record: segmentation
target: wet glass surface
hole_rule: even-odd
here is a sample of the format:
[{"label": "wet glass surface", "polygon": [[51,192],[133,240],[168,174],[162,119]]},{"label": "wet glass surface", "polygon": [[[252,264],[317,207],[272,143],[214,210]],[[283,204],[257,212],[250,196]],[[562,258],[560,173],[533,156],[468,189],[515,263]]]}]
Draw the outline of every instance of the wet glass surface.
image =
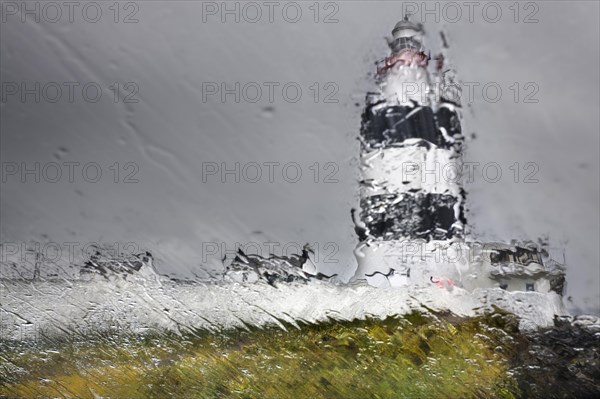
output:
[{"label": "wet glass surface", "polygon": [[[589,2],[505,3],[495,21],[493,4],[469,10],[460,1],[461,15],[453,21],[454,10],[440,2],[431,2],[429,16],[418,2],[247,2],[141,1],[89,2],[2,1],[0,32],[0,156],[2,165],[0,199],[0,397],[342,397],[493,397],[594,395],[599,389],[598,345],[600,325],[596,315],[600,313],[599,146],[598,4]],[[385,38],[406,12],[426,27],[425,45],[431,75],[450,69],[445,82],[459,82],[461,97],[391,104],[388,95],[424,96],[424,92],[396,84],[428,77],[407,67],[393,79],[377,75],[377,67],[389,53]],[[378,107],[398,112],[375,127],[365,128],[365,103],[376,93]],[[472,168],[459,183],[449,182],[444,165],[455,161]],[[407,160],[428,166],[420,171],[403,169]],[[386,64],[390,77],[402,68]],[[563,384],[542,386],[554,377]],[[442,200],[412,201],[433,196]]]}]

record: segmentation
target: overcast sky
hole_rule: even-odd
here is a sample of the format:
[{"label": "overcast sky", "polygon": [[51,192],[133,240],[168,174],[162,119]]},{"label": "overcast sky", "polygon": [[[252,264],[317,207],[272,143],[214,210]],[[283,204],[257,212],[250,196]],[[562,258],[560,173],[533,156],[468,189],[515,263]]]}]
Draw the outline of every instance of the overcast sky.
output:
[{"label": "overcast sky", "polygon": [[[277,3],[271,10],[260,1],[257,8],[230,1],[231,13],[224,13],[220,2],[156,1],[146,2],[97,3],[58,10],[41,5],[21,21],[21,3],[3,2],[0,42],[2,94],[0,128],[3,181],[1,193],[2,241],[79,242],[133,243],[154,252],[160,272],[186,276],[219,266],[224,250],[234,250],[235,243],[258,244],[264,254],[309,243],[316,247],[323,269],[351,275],[356,266],[352,251],[356,243],[349,210],[357,204],[358,142],[361,110],[376,60],[387,55],[384,38],[406,10],[416,12],[414,18],[424,22],[432,43],[438,42],[438,32],[444,28],[450,45],[450,56],[461,80],[473,87],[472,103],[464,109],[464,128],[468,138],[466,161],[499,165],[503,176],[496,182],[480,170],[467,186],[468,221],[474,239],[497,240],[548,238],[552,245],[564,249],[568,266],[568,306],[578,311],[599,313],[600,260],[599,253],[599,7],[597,2],[564,2],[501,4],[499,13],[484,4],[471,10],[459,1],[460,15],[441,3],[429,3],[433,14],[422,13],[422,2],[351,1],[322,3],[316,8],[313,2]],[[39,162],[39,183],[35,171],[21,178],[22,168],[35,169]]]}]

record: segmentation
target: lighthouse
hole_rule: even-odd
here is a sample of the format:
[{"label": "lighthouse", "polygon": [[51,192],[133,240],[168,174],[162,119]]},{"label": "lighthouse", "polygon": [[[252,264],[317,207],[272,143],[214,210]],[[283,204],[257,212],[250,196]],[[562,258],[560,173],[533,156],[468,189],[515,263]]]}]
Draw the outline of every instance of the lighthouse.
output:
[{"label": "lighthouse", "polygon": [[461,155],[463,138],[460,123],[459,104],[448,102],[441,96],[436,96],[435,84],[443,78],[429,72],[430,57],[424,46],[425,31],[422,25],[405,19],[396,24],[389,41],[390,55],[378,64],[377,75],[378,90],[367,94],[360,132],[361,149],[360,160],[360,203],[357,223],[366,231],[355,252],[358,262],[357,278],[364,278],[374,286],[399,285],[419,282],[424,284],[431,281],[425,274],[440,274],[439,270],[424,274],[423,266],[416,274],[415,259],[427,260],[428,252],[447,248],[452,244],[461,244],[464,230],[464,196],[460,180],[462,165]]},{"label": "lighthouse", "polygon": [[365,280],[375,287],[414,286],[437,287],[451,289],[457,286],[471,291],[478,288],[499,288],[511,291],[562,292],[564,284],[564,265],[553,260],[550,252],[534,243],[513,241],[509,244],[472,242],[465,239],[466,220],[464,215],[465,193],[462,183],[464,139],[461,124],[460,88],[456,85],[453,71],[444,65],[445,57],[441,53],[433,61],[425,46],[425,31],[422,25],[405,18],[396,24],[388,41],[389,55],[377,64],[376,90],[367,94],[360,128],[360,204],[352,213],[360,241],[354,250],[358,265],[354,280]]}]

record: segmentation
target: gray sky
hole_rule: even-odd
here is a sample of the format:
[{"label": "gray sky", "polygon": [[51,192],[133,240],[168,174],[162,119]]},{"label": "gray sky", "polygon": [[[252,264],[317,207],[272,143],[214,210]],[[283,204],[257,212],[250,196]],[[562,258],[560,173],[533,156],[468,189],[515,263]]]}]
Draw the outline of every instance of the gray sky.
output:
[{"label": "gray sky", "polygon": [[[358,135],[361,108],[375,60],[386,55],[385,37],[406,8],[422,2],[322,2],[317,15],[311,1],[273,9],[273,23],[265,6],[257,23],[246,22],[257,14],[239,2],[239,23],[209,2],[119,2],[118,16],[108,3],[99,3],[103,14],[96,21],[95,9],[75,8],[71,23],[66,8],[56,23],[54,9],[40,9],[40,24],[29,18],[25,24],[4,2],[0,39],[2,93],[8,97],[1,104],[1,155],[5,174],[9,164],[31,168],[40,162],[40,183],[31,176],[7,175],[1,191],[2,242],[25,241],[136,243],[156,254],[160,271],[176,275],[187,275],[218,266],[223,249],[233,250],[236,243],[259,243],[262,253],[311,242],[318,250],[324,269],[351,274],[355,267],[352,251],[356,242],[348,210],[357,203]],[[535,8],[520,2],[519,15],[504,2],[497,23],[491,8],[475,8],[471,23],[466,6],[460,2],[462,16],[453,23],[454,11],[439,4],[438,23],[435,14],[416,14],[436,42],[439,29],[447,31],[451,60],[463,82],[472,82],[475,97],[464,113],[464,130],[477,136],[468,142],[466,161],[500,165],[503,177],[491,184],[479,173],[467,187],[470,231],[475,239],[549,238],[552,245],[565,249],[572,310],[598,313],[600,277],[599,242],[599,37],[598,2],[539,2]],[[40,82],[40,103],[31,94],[20,100],[23,81],[30,89]],[[221,83],[232,89],[239,82],[239,103],[231,93],[221,99]],[[233,170],[239,164],[240,183],[233,174],[219,177],[222,166]],[[50,162],[61,164],[62,177],[54,182]],[[481,90],[491,84],[502,89],[502,96],[493,103],[494,92]],[[68,82],[75,82],[73,102],[68,101]],[[68,181],[68,162],[75,162],[73,182]],[[55,85],[62,87],[62,97],[53,104]],[[100,87],[102,98],[92,103],[96,87]],[[97,166],[103,174],[98,182],[93,182]],[[7,95],[17,84],[18,94]],[[298,7],[303,15],[294,21]],[[257,180],[256,164],[262,174]]]}]

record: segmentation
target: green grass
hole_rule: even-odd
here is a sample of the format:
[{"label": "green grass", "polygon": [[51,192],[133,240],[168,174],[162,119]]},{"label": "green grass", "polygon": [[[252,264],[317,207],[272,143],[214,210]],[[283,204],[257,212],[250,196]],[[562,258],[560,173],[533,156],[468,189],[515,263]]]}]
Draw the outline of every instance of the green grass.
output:
[{"label": "green grass", "polygon": [[515,382],[507,371],[515,319],[508,315],[497,313],[471,319],[417,314],[383,320],[332,321],[320,324],[302,325],[300,329],[287,325],[287,331],[274,327],[260,329],[236,330],[215,334],[202,331],[182,337],[174,334],[157,334],[142,336],[96,337],[43,344],[30,348],[19,348],[5,345],[0,360],[0,397],[21,398],[56,397],[79,398],[295,398],[511,398],[518,395]]}]

